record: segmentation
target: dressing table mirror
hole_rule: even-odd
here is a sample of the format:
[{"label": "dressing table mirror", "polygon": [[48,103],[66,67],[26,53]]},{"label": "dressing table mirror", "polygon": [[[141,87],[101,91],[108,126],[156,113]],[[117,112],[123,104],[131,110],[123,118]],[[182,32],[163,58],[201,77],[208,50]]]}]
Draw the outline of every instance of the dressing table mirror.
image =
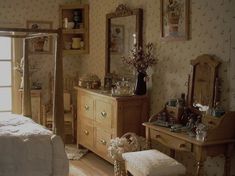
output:
[{"label": "dressing table mirror", "polygon": [[135,44],[138,46],[142,46],[142,29],[143,13],[142,9],[133,9],[133,10],[122,4],[116,8],[115,12],[106,15],[106,58],[105,71],[106,75],[110,73],[114,73],[118,75],[124,76],[133,73],[129,69],[127,65],[122,62],[122,56],[127,56]]},{"label": "dressing table mirror", "polygon": [[220,62],[212,57],[212,56],[206,54],[198,56],[195,60],[191,60],[191,64],[193,67],[193,71],[191,85],[191,89],[189,99],[189,106],[191,107],[196,104],[199,104],[203,106],[208,106],[211,108],[215,107],[216,103],[219,101],[218,90],[218,68],[220,64]]},{"label": "dressing table mirror", "polygon": [[[192,78],[189,95],[189,100],[188,104],[191,109],[195,109],[195,104],[198,107],[203,106],[207,106],[210,110],[202,113],[203,117],[202,118],[202,123],[206,124],[209,128],[207,136],[207,140],[215,140],[229,138],[235,138],[235,131],[231,132],[234,127],[235,120],[234,115],[235,117],[235,112],[227,111],[225,112],[222,107],[218,106],[220,100],[219,91],[219,78],[218,71],[220,63],[219,61],[210,55],[205,54],[199,56],[195,59],[190,61],[193,67]],[[223,110],[222,114],[218,113]],[[216,108],[222,108],[221,109]]]}]

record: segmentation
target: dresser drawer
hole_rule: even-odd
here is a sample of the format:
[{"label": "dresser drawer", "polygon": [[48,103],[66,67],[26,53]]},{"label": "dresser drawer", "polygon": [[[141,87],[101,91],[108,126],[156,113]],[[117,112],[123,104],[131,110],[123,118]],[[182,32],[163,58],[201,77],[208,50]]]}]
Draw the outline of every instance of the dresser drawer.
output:
[{"label": "dresser drawer", "polygon": [[97,122],[102,126],[106,128],[111,128],[111,124],[112,112],[112,104],[110,103],[105,102],[100,100],[96,100],[96,106],[95,104],[96,109],[96,113],[95,117],[96,121]]},{"label": "dresser drawer", "polygon": [[83,96],[79,97],[81,100],[80,99],[81,103],[79,106],[81,107],[79,107],[81,115],[89,118],[93,118],[94,114],[94,101],[93,97],[84,95],[85,96],[81,95]]},{"label": "dresser drawer", "polygon": [[182,151],[186,151],[190,152],[192,149],[192,144],[183,140],[176,138],[167,134],[161,133],[161,132],[150,129],[150,137],[152,141],[156,141],[168,147],[173,149]]},{"label": "dresser drawer", "polygon": [[85,146],[92,147],[93,147],[94,132],[93,128],[94,127],[90,125],[85,123],[81,123],[80,126],[79,132],[79,136],[78,140],[79,144],[81,144]]},{"label": "dresser drawer", "polygon": [[111,138],[112,135],[109,133],[105,131],[101,128],[96,128],[95,131],[95,136],[96,134],[95,140],[95,144],[96,150],[106,156],[108,155],[107,148],[108,143],[110,142]]},{"label": "dresser drawer", "polygon": [[210,128],[216,128],[221,122],[222,118],[215,117],[207,115],[205,116],[203,116],[202,119],[202,123],[209,127]]}]

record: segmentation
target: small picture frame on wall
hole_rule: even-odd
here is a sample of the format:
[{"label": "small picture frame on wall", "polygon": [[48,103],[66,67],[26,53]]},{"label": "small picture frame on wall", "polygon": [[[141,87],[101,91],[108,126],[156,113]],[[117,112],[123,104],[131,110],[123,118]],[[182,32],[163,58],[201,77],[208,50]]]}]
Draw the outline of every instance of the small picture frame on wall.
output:
[{"label": "small picture frame on wall", "polygon": [[161,0],[160,9],[160,14],[161,34],[161,39],[164,40],[188,40],[189,36],[189,0]]},{"label": "small picture frame on wall", "polygon": [[124,25],[121,25],[111,24],[111,35],[110,33],[111,37],[110,36],[111,43],[110,48],[110,52],[114,54],[119,54],[123,53],[124,47]]},{"label": "small picture frame on wall", "polygon": [[[52,54],[52,38],[48,36],[41,36],[43,37],[39,37],[30,39],[29,46],[29,53],[34,54]],[[27,21],[27,28],[32,29],[52,29],[52,22],[50,21]]]}]

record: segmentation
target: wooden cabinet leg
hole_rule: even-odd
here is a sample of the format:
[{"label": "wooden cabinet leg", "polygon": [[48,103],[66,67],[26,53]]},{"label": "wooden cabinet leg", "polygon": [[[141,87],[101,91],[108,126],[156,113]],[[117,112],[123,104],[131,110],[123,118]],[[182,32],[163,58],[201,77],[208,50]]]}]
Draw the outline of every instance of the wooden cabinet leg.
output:
[{"label": "wooden cabinet leg", "polygon": [[147,147],[148,149],[152,148],[151,144],[150,133],[150,129],[146,127],[145,129],[145,133],[146,137]]},{"label": "wooden cabinet leg", "polygon": [[175,158],[175,150],[174,149],[170,149],[170,156],[173,158]]},{"label": "wooden cabinet leg", "polygon": [[84,149],[84,147],[82,145],[78,144],[77,143],[77,148],[80,149]]},{"label": "wooden cabinet leg", "polygon": [[203,176],[204,174],[204,167],[203,169],[205,158],[206,160],[205,148],[198,146],[196,146],[195,149],[194,154],[195,152],[195,156],[197,163],[197,165],[196,176]]},{"label": "wooden cabinet leg", "polygon": [[198,161],[197,163],[197,167],[196,176],[203,176],[203,166],[204,162],[202,161]]},{"label": "wooden cabinet leg", "polygon": [[233,147],[233,144],[228,144],[227,147],[227,149],[225,153],[225,159],[224,172],[224,176],[230,176],[231,161],[231,157],[234,145]]},{"label": "wooden cabinet leg", "polygon": [[225,159],[224,172],[224,176],[230,176],[230,172],[231,162],[231,157],[230,156],[226,156]]}]

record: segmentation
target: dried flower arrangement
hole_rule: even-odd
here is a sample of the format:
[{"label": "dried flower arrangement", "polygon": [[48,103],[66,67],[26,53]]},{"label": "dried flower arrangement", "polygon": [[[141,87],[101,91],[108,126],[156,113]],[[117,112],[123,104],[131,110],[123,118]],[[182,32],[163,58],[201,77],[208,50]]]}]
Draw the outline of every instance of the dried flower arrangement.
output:
[{"label": "dried flower arrangement", "polygon": [[141,72],[146,73],[147,68],[157,63],[157,61],[153,55],[152,51],[153,49],[153,44],[151,43],[147,43],[144,50],[142,47],[138,47],[137,45],[134,45],[133,49],[130,51],[130,55],[127,58],[123,56],[122,59],[123,63],[125,63],[129,65],[134,67],[138,72]]}]

